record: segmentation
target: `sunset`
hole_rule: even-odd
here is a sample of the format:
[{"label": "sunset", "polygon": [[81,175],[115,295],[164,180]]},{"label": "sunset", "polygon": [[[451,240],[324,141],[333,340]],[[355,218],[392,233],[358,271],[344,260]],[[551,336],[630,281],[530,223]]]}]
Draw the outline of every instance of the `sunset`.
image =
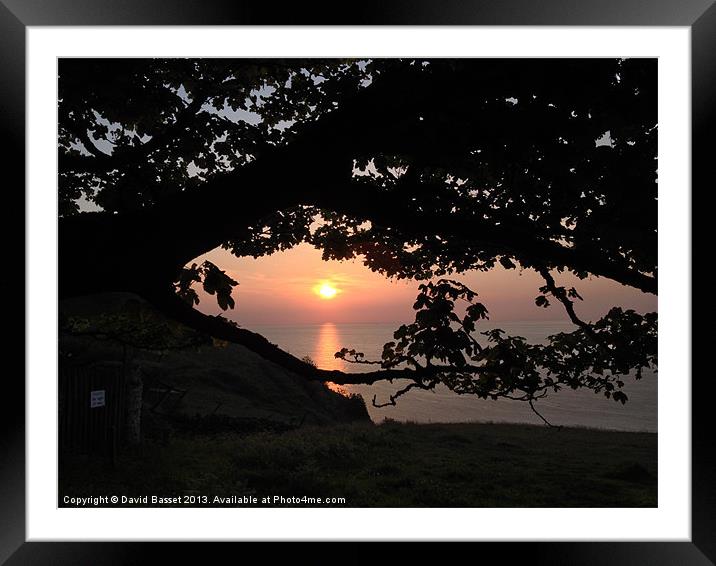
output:
[{"label": "sunset", "polygon": [[658,163],[657,60],[652,58],[220,59],[60,59],[58,65],[59,395],[59,507],[71,507],[100,491],[122,495],[117,506],[184,506],[429,507],[658,507],[658,489]]}]

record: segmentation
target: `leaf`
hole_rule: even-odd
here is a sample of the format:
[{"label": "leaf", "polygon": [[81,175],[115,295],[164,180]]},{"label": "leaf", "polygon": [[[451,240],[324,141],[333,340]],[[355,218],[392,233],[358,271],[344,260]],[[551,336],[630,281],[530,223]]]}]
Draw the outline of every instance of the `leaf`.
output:
[{"label": "leaf", "polygon": [[238,285],[238,282],[233,279],[215,265],[207,260],[202,264],[204,276],[203,283],[203,287],[206,292],[211,295],[216,294],[217,298],[217,302],[222,310],[234,309],[235,303],[231,295],[234,286]]}]

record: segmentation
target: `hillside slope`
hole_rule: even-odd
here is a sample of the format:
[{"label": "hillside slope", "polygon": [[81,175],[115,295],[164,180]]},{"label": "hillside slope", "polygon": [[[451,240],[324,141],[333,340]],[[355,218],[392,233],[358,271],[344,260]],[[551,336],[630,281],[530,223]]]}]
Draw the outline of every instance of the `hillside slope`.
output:
[{"label": "hillside slope", "polygon": [[66,300],[60,304],[60,364],[78,364],[98,372],[116,369],[128,360],[140,368],[144,385],[144,413],[179,417],[211,416],[233,419],[255,419],[289,425],[301,423],[317,425],[369,420],[363,401],[359,397],[348,398],[330,390],[323,384],[306,380],[236,344],[215,342],[205,336],[186,347],[160,347],[155,336],[138,334],[156,329],[156,334],[174,333],[178,336],[191,331],[164,318],[138,297],[124,293],[109,293]]}]

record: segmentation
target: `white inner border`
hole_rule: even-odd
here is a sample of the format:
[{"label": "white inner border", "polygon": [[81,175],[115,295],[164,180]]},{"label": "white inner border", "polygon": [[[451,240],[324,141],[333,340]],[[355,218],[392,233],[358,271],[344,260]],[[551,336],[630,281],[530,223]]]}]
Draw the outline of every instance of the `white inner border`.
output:
[{"label": "white inner border", "polygon": [[[27,540],[223,540],[252,539],[326,540],[330,539],[449,540],[690,540],[691,456],[690,415],[691,384],[690,339],[690,28],[440,27],[346,27],[212,27],[165,28],[153,27],[51,28],[30,27],[27,31],[27,292]],[[383,56],[502,57],[659,57],[659,159],[660,381],[670,386],[659,394],[658,475],[659,506],[655,509],[329,509],[309,508],[135,509],[57,508],[57,389],[56,378],[57,340],[56,305],[57,257],[56,160],[57,57],[198,56],[273,57],[284,56],[379,57]]]}]

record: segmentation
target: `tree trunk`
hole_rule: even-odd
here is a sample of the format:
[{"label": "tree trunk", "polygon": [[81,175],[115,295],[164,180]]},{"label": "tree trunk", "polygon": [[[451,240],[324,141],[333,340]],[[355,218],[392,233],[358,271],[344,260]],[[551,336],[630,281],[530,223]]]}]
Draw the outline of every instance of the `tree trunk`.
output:
[{"label": "tree trunk", "polygon": [[[125,362],[124,366],[126,389],[126,419],[125,423],[126,439],[129,444],[139,444],[141,441],[141,417],[143,397],[143,383],[141,369],[139,365],[132,360],[131,349],[125,347]],[[127,350],[130,350],[129,355],[127,355]]]}]

